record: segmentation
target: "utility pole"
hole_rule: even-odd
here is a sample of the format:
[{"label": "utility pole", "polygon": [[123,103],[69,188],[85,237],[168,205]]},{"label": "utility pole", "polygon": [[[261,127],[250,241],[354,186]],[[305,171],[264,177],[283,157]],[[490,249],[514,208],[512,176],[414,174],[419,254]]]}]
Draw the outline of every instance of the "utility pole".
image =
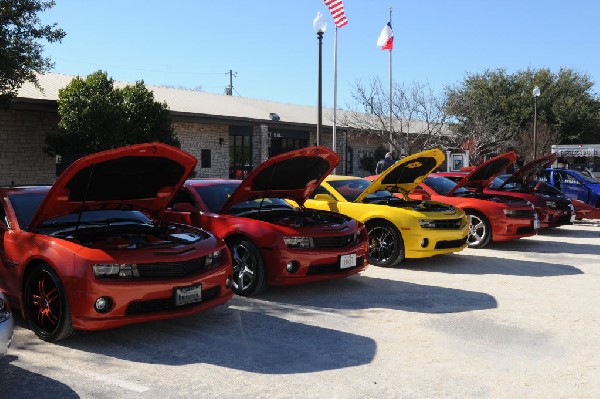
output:
[{"label": "utility pole", "polygon": [[233,77],[236,76],[236,72],[235,74],[232,70],[229,70],[228,75],[229,73],[229,87],[228,85],[225,89],[225,94],[231,96],[232,96],[233,90]]}]

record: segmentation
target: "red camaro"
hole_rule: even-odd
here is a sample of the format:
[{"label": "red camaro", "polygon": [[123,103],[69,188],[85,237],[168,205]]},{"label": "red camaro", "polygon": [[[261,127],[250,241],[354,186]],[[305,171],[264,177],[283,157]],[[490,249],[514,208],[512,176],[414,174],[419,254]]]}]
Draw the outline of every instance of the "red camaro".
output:
[{"label": "red camaro", "polygon": [[78,160],[59,177],[53,186],[0,188],[0,233],[2,237],[0,264],[0,287],[14,308],[19,309],[35,333],[43,340],[55,341],[68,337],[77,330],[94,330],[118,327],[127,324],[190,315],[225,303],[231,299],[231,258],[224,242],[204,230],[189,226],[163,222],[160,212],[166,207],[196,164],[196,159],[183,151],[160,143],[151,143],[120,148],[91,155]]},{"label": "red camaro", "polygon": [[[276,156],[268,159],[251,172],[243,181],[200,179],[188,180],[173,203],[172,218],[206,228],[225,240],[232,253],[234,274],[233,291],[241,295],[255,295],[266,289],[268,285],[289,285],[348,276],[362,271],[367,265],[368,236],[364,226],[352,218],[334,212],[303,209],[302,204],[339,162],[339,155],[323,147],[309,147]],[[301,208],[292,207],[285,199],[294,200]]]},{"label": "red camaro", "polygon": [[463,175],[457,183],[447,177],[451,173],[431,173],[409,196],[418,199],[429,199],[450,204],[462,209],[466,212],[470,223],[468,242],[470,248],[480,248],[492,241],[506,241],[534,235],[539,227],[539,221],[532,204],[522,199],[482,193],[484,187],[488,186],[491,180],[509,167],[516,159],[516,153],[510,152],[493,158],[473,169],[470,173]]},{"label": "red camaro", "polygon": [[495,195],[504,195],[523,199],[532,203],[534,206],[539,218],[541,227],[546,228],[557,227],[566,224],[571,224],[575,219],[575,210],[569,198],[565,195],[561,193],[555,193],[544,189],[545,186],[543,182],[535,180],[536,176],[556,160],[557,154],[551,154],[532,161],[522,167],[511,175],[505,175],[497,177],[493,180],[489,186],[484,189],[484,193]]}]

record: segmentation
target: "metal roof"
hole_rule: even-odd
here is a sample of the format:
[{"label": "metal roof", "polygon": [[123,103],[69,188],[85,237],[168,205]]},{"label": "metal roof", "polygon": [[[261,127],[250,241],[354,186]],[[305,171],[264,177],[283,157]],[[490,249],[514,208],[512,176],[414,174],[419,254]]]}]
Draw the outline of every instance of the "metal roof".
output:
[{"label": "metal roof", "polygon": [[[171,112],[191,115],[195,114],[220,118],[227,118],[272,121],[270,114],[275,113],[280,117],[279,122],[303,124],[317,124],[317,111],[316,107],[253,99],[243,97],[209,93],[192,90],[146,85],[147,89],[153,92],[156,101],[166,103]],[[26,82],[18,91],[17,100],[36,100],[57,101],[59,89],[65,88],[75,76],[64,75],[55,73],[37,74],[39,87],[30,82]],[[124,87],[133,83],[114,81],[114,87]],[[332,126],[325,116],[322,124]]]},{"label": "metal roof", "polygon": [[[183,116],[230,120],[264,121],[270,124],[317,125],[317,107],[300,105],[203,92],[177,88],[146,85],[147,89],[153,92],[155,101],[166,103],[172,114]],[[75,76],[53,73],[37,74],[39,84],[37,88],[33,82],[27,82],[18,90],[16,102],[54,104],[58,99],[59,89],[66,87]],[[356,123],[361,120],[367,124],[362,128],[380,130],[380,123],[376,115],[337,109],[337,127],[344,127],[344,120],[352,120]],[[426,123],[422,121],[408,121],[402,120],[403,131],[411,133],[425,131]],[[333,108],[323,108],[322,124],[329,129],[333,127]],[[122,88],[133,83],[115,81],[113,86]],[[279,116],[279,120],[273,120],[269,114],[274,113]],[[398,124],[399,120],[394,120],[395,130],[400,131]],[[359,119],[351,116],[359,115]]]}]

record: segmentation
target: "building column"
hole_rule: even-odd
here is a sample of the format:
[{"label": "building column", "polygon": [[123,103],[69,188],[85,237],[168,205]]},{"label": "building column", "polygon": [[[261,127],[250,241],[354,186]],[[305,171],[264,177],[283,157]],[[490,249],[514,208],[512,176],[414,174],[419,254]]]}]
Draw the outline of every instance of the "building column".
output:
[{"label": "building column", "polygon": [[268,129],[268,125],[264,124],[254,126],[253,132],[252,143],[253,164],[256,167],[267,159],[269,155],[269,144]]}]

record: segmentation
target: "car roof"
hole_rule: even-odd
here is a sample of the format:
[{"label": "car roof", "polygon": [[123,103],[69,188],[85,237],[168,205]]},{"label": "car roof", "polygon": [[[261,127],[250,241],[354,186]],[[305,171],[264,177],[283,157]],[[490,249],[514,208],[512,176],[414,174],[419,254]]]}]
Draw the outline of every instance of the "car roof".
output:
[{"label": "car roof", "polygon": [[16,194],[35,193],[46,193],[50,189],[50,185],[25,185],[21,186],[8,186],[0,187],[0,192],[6,195]]}]

